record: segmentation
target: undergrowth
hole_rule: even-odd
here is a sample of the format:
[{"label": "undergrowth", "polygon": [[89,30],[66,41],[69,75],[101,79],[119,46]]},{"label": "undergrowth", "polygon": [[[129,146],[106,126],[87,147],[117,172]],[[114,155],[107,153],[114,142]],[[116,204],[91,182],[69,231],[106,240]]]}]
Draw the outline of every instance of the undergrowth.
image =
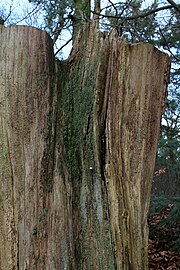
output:
[{"label": "undergrowth", "polygon": [[149,230],[149,238],[154,241],[155,245],[158,249],[166,250],[170,250],[178,252],[180,252],[180,197],[167,197],[163,195],[157,197],[153,195],[151,199],[150,207],[148,216]]}]

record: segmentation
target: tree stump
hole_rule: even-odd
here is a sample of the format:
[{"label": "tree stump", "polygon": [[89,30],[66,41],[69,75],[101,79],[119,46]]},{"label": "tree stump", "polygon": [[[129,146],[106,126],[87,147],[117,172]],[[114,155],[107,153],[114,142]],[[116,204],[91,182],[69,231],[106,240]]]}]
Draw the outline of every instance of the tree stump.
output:
[{"label": "tree stump", "polygon": [[147,252],[148,231],[147,224],[147,217],[161,116],[164,105],[169,77],[169,57],[149,44],[141,44],[129,45],[125,39],[117,37],[113,31],[109,36],[98,32],[93,24],[89,24],[77,35],[71,55],[66,61],[55,60],[50,37],[44,32],[32,27],[22,26],[0,27],[0,172],[0,270],[19,269],[27,270],[38,269],[90,269],[105,270],[148,269]]}]

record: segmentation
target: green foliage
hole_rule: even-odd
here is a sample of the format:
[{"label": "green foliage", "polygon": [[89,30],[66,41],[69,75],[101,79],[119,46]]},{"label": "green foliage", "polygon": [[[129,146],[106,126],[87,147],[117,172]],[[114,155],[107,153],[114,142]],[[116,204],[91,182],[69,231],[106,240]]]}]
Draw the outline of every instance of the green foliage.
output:
[{"label": "green foliage", "polygon": [[[116,29],[119,35],[124,35],[131,43],[142,42],[154,42],[156,35],[157,22],[155,19],[155,14],[152,14],[148,16],[142,17],[140,16],[144,13],[148,13],[151,10],[152,6],[150,6],[147,8],[142,9],[142,7],[143,1],[127,1],[123,3],[122,2],[113,7],[107,8],[105,14],[110,17],[108,19],[108,23],[106,18],[102,21],[102,25],[103,24],[105,28],[109,26],[110,25],[109,31],[112,27]],[[112,17],[111,16],[115,15],[116,13],[116,16]],[[154,9],[156,5],[153,5]]]},{"label": "green foliage", "polygon": [[156,197],[157,196],[152,196],[151,198],[151,202],[148,217],[149,215],[149,221],[153,215],[155,222],[149,226],[149,231],[150,239],[155,241],[156,245],[162,245],[162,243],[172,250],[175,251],[180,252],[180,197],[166,197],[163,195]]},{"label": "green foliage", "polygon": [[49,1],[41,0],[29,0],[29,2],[34,4],[35,5],[40,6],[44,21],[44,29],[53,37],[54,43],[60,37],[64,30],[70,31],[71,35],[73,35],[73,31],[74,31],[80,26],[84,23],[82,22],[90,19],[90,1],[88,0],[53,0],[47,0]]},{"label": "green foliage", "polygon": [[[29,0],[29,2],[41,7],[41,11],[43,11],[43,17],[44,21],[45,29],[50,35],[54,35],[55,31],[60,27],[64,27],[65,20],[68,19],[68,13],[73,10],[73,1],[69,0],[60,0],[62,1],[56,0],[51,0],[47,1],[43,0]],[[67,26],[69,26],[69,24],[70,23],[66,22]]]}]

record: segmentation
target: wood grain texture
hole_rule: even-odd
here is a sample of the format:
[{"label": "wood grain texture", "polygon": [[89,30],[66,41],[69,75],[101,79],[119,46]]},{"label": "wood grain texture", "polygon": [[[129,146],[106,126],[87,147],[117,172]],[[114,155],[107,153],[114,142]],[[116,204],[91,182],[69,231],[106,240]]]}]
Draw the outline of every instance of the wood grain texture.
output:
[{"label": "wood grain texture", "polygon": [[0,49],[0,117],[1,121],[0,128],[1,153],[0,164],[1,177],[0,192],[0,227],[1,231],[0,236],[0,269],[33,269],[33,262],[36,251],[33,247],[32,231],[37,227],[42,206],[42,200],[39,195],[41,187],[42,169],[42,161],[44,153],[49,143],[46,139],[48,132],[48,115],[50,110],[49,97],[51,85],[54,79],[54,60],[50,37],[44,32],[31,27],[13,27],[1,28],[0,37],[1,42]]},{"label": "wood grain texture", "polygon": [[169,57],[148,44],[139,44],[130,46],[125,39],[118,38],[113,31],[110,35],[99,33],[93,24],[88,24],[77,36],[70,56],[67,61],[55,61],[50,38],[46,33],[32,27],[18,26],[0,27],[0,188],[0,270],[18,269],[29,270],[33,269],[40,270],[72,269],[83,270],[147,269],[147,247],[148,233],[146,217],[149,205],[150,193],[162,110],[164,105],[169,77]]}]

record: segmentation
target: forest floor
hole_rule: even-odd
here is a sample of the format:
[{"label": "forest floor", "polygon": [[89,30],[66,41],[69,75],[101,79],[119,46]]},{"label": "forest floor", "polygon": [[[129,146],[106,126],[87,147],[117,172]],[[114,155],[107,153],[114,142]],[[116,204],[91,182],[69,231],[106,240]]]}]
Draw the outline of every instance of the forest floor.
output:
[{"label": "forest floor", "polygon": [[[151,205],[153,204],[153,206],[149,208],[151,212],[148,219],[149,229],[150,234],[149,239],[149,270],[180,270],[180,225],[179,218],[180,220],[179,211],[180,213],[179,206],[179,199],[174,200],[176,203],[169,203],[163,208],[162,208],[165,202],[166,204],[166,200],[163,196],[163,201],[161,197],[161,202],[157,208],[157,203],[159,199],[152,200]],[[158,212],[158,209],[162,210]]]}]

